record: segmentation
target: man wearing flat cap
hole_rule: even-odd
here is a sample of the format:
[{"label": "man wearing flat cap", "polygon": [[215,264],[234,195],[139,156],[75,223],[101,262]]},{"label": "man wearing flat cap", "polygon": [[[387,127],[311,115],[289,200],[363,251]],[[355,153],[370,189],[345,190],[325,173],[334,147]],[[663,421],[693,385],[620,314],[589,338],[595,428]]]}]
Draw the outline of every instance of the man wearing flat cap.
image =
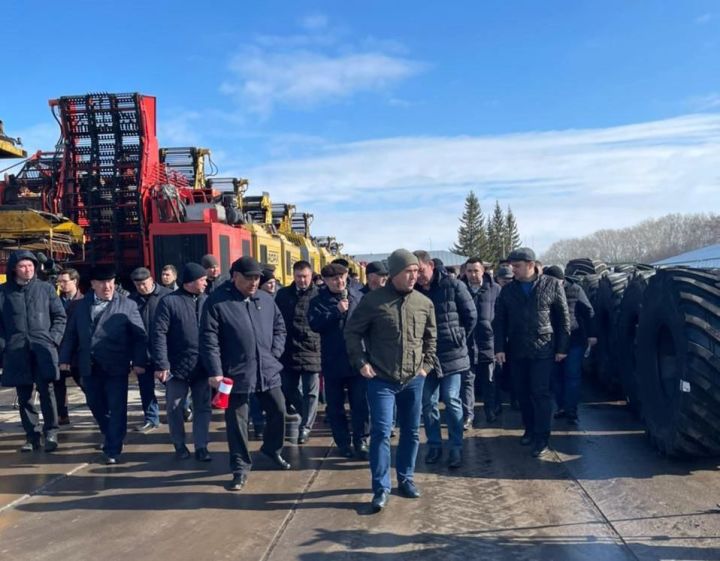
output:
[{"label": "man wearing flat cap", "polygon": [[200,355],[212,386],[218,388],[224,376],[233,380],[228,407],[225,411],[226,430],[230,454],[230,467],[233,477],[227,489],[235,491],[243,489],[252,466],[252,460],[249,452],[248,423],[249,397],[254,393],[267,416],[261,452],[279,468],[285,470],[291,467],[281,455],[284,440],[285,406],[280,374],[283,368],[280,361],[284,348],[286,331],[282,316],[272,297],[258,288],[262,271],[260,264],[253,257],[244,256],[235,261],[231,266],[232,281],[223,284],[209,296],[202,315],[200,337]]},{"label": "man wearing flat cap", "polygon": [[345,328],[345,338],[350,364],[369,380],[367,389],[371,423],[370,434],[370,463],[373,495],[371,506],[376,512],[385,508],[389,499],[391,486],[390,473],[391,454],[390,439],[395,405],[400,434],[396,458],[396,467],[399,492],[407,498],[418,498],[420,493],[414,482],[414,470],[419,444],[419,429],[424,379],[436,364],[436,342],[437,334],[434,307],[431,300],[414,290],[419,270],[417,257],[403,248],[393,252],[388,259],[389,281],[385,286],[364,296]]},{"label": "man wearing flat cap", "polygon": [[182,460],[189,458],[190,454],[185,442],[184,407],[188,393],[192,391],[193,435],[196,460],[206,462],[211,460],[208,450],[208,436],[211,417],[210,390],[207,380],[207,374],[202,366],[199,355],[199,328],[203,308],[207,297],[204,293],[206,282],[206,271],[200,264],[190,262],[184,265],[181,280],[181,287],[161,300],[156,311],[150,336],[155,378],[166,385],[166,409],[170,437],[175,449],[176,458]]},{"label": "man wearing flat cap", "polygon": [[382,287],[386,284],[388,277],[388,273],[387,268],[382,261],[373,261],[375,262],[368,263],[365,269],[367,279],[367,283],[362,287],[361,292],[365,294]]},{"label": "man wearing flat cap", "polygon": [[[151,334],[151,326],[156,310],[161,298],[171,293],[170,289],[164,287],[155,282],[149,270],[143,266],[132,271],[130,276],[137,290],[130,295],[130,299],[136,303],[144,324],[147,333]],[[135,431],[145,433],[158,428],[160,423],[158,402],[155,392],[155,381],[154,374],[155,368],[150,358],[149,347],[148,350],[148,363],[144,373],[137,375],[140,396],[144,417],[144,423],[136,427]]]},{"label": "man wearing flat cap", "polygon": [[85,295],[71,316],[60,349],[61,369],[69,370],[75,356],[89,407],[104,437],[103,449],[106,464],[115,465],[121,452],[127,429],[128,374],[131,368],[136,375],[144,373],[147,360],[147,334],[136,304],[128,298],[117,293],[115,286],[115,272],[112,266],[96,266],[90,273],[92,291]]},{"label": "man wearing flat cap", "polygon": [[509,357],[515,393],[520,405],[525,432],[521,439],[522,445],[532,445],[531,456],[540,457],[548,453],[552,410],[551,377],[556,365],[567,357],[570,335],[570,320],[564,288],[556,279],[539,273],[534,252],[529,248],[520,248],[512,251],[508,257],[515,279],[503,288],[497,300],[493,325],[495,358],[498,363],[504,364]]}]

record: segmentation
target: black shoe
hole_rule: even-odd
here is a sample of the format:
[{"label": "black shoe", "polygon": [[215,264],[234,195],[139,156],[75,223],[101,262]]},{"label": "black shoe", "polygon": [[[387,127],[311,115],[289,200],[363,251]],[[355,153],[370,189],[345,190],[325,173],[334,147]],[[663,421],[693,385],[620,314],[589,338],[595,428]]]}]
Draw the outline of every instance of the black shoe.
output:
[{"label": "black shoe", "polygon": [[358,459],[363,460],[369,460],[369,451],[368,446],[364,441],[358,445],[355,446],[355,454]]},{"label": "black shoe", "polygon": [[425,458],[425,464],[435,464],[439,462],[442,457],[442,448],[430,448]]},{"label": "black shoe", "polygon": [[374,512],[379,512],[385,508],[389,500],[390,494],[389,490],[384,489],[375,493],[371,502],[371,505]]},{"label": "black shoe", "polygon": [[550,452],[547,442],[538,442],[533,448],[531,452],[532,457],[538,458],[544,456]]},{"label": "black shoe", "polygon": [[118,462],[117,458],[115,456],[105,455],[104,457],[104,461],[105,465],[112,466],[117,464]]},{"label": "black shoe", "polygon": [[189,422],[192,421],[193,417],[193,412],[191,408],[188,408],[183,410],[183,418],[185,422]]},{"label": "black shoe", "polygon": [[58,419],[58,425],[61,426],[65,426],[70,425],[70,421],[69,416],[65,415],[67,416],[59,416]]},{"label": "black shoe", "polygon": [[568,424],[573,425],[578,425],[579,423],[579,419],[577,413],[568,412],[566,415],[566,419]]},{"label": "black shoe", "polygon": [[185,460],[190,458],[190,452],[186,445],[175,445],[175,460]]},{"label": "black shoe", "polygon": [[31,452],[36,451],[34,450],[39,450],[40,446],[39,440],[27,440],[19,450],[24,453]]},{"label": "black shoe", "polygon": [[148,421],[147,421],[142,425],[138,426],[133,430],[136,432],[145,433],[143,434],[148,433],[158,428],[158,425],[152,423]]},{"label": "black shoe", "polygon": [[297,443],[300,444],[304,444],[309,440],[310,434],[310,429],[306,428],[302,428],[298,437],[298,439]]},{"label": "black shoe", "polygon": [[497,415],[494,413],[490,413],[486,415],[486,422],[489,424],[493,424],[497,419]]},{"label": "black shoe", "polygon": [[354,453],[351,447],[349,446],[344,446],[339,448],[339,452],[340,456],[346,458],[350,459],[354,457]]},{"label": "black shoe", "polygon": [[44,448],[45,452],[52,452],[58,449],[57,435],[47,435],[45,438],[45,444]]},{"label": "black shoe", "polygon": [[279,469],[284,470],[290,470],[292,465],[284,459],[279,452],[269,452],[260,447],[260,452],[274,463]]},{"label": "black shoe", "polygon": [[526,431],[523,435],[520,440],[520,444],[524,446],[527,446],[532,444],[534,439],[532,435],[528,432]]},{"label": "black shoe", "polygon": [[398,492],[403,496],[407,498],[415,499],[421,497],[421,493],[412,480],[404,480],[399,483],[398,488]]},{"label": "black shoe", "polygon": [[230,483],[226,487],[227,490],[232,491],[238,491],[242,490],[245,485],[247,481],[247,475],[243,474],[234,474],[232,479]]},{"label": "black shoe", "polygon": [[460,450],[454,449],[450,450],[448,460],[448,467],[452,469],[456,469],[461,467],[463,462],[462,458],[462,454]]},{"label": "black shoe", "polygon": [[564,410],[558,410],[553,416],[554,419],[559,419],[564,418],[568,415],[567,414]]},{"label": "black shoe", "polygon": [[212,459],[207,449],[208,448],[199,448],[195,450],[195,458],[197,461],[204,462],[210,462]]},{"label": "black shoe", "polygon": [[466,419],[463,425],[463,431],[467,431],[471,429],[473,426],[473,419],[471,418],[467,418],[469,419]]}]

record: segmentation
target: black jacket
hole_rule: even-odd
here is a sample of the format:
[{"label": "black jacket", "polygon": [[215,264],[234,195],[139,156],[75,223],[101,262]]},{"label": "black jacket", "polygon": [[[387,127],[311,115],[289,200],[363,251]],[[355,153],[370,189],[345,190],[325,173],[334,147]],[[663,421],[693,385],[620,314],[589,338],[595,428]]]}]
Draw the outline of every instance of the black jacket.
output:
[{"label": "black jacket", "polygon": [[[140,295],[137,291],[132,293],[129,298],[136,303],[147,333],[150,335],[152,331],[152,326],[156,311],[161,300],[165,296],[171,293],[171,290],[155,282],[153,291],[147,295]],[[148,368],[155,370],[155,365],[152,364],[150,351],[149,340],[148,343]]]},{"label": "black jacket", "polygon": [[478,319],[476,326],[468,340],[468,345],[471,362],[475,364],[494,361],[494,337],[492,325],[495,314],[495,303],[501,291],[501,286],[486,272],[483,276],[483,283],[477,292],[473,292],[468,283],[468,289],[476,307]]},{"label": "black jacket", "polygon": [[321,363],[323,376],[327,378],[336,378],[360,375],[358,371],[351,367],[346,348],[344,336],[344,328],[363,296],[361,292],[354,289],[348,289],[349,310],[345,313],[341,314],[337,307],[340,296],[331,292],[327,287],[321,287],[317,296],[310,301],[308,312],[308,322],[311,329],[320,334],[321,344]]},{"label": "black jacket", "polygon": [[156,370],[169,370],[173,377],[183,380],[192,380],[206,376],[199,357],[199,328],[203,308],[207,298],[206,294],[194,295],[181,288],[161,299],[154,316],[153,327],[150,337],[150,345],[152,361]]},{"label": "black jacket", "polygon": [[231,276],[230,273],[222,273],[213,280],[207,279],[207,283],[205,293],[209,295],[211,293],[226,282],[231,280]]},{"label": "black jacket", "polygon": [[282,314],[287,331],[285,347],[281,360],[285,369],[313,373],[320,372],[321,366],[320,352],[321,354],[320,335],[311,329],[308,320],[307,314],[310,302],[318,293],[318,287],[313,285],[301,294],[299,294],[294,281],[290,286],[280,289],[277,293],[275,301]]},{"label": "black jacket", "polygon": [[564,286],[570,318],[571,335],[569,346],[586,346],[588,337],[595,337],[594,309],[582,287],[579,284],[565,280]]},{"label": "black jacket", "polygon": [[565,293],[561,282],[551,276],[541,275],[533,281],[529,295],[525,293],[520,281],[514,280],[503,288],[496,302],[495,315],[493,326],[495,338],[495,352],[509,352],[515,358],[543,359],[553,357],[556,353],[567,354],[570,332],[570,321]]},{"label": "black jacket", "polygon": [[71,315],[60,349],[60,363],[71,364],[76,356],[81,377],[98,373],[113,376],[127,376],[131,366],[146,367],[147,361],[147,334],[135,302],[116,292],[94,327],[91,317],[91,309],[96,295],[91,290],[78,304]]},{"label": "black jacket", "polygon": [[477,321],[477,313],[475,304],[465,284],[458,280],[450,278],[444,268],[436,267],[432,282],[428,290],[424,290],[418,287],[418,291],[425,295],[433,302],[435,311],[437,327],[437,356],[442,372],[437,372],[440,376],[466,371],[471,367],[467,345],[467,338],[472,333]]},{"label": "black jacket", "polygon": [[245,298],[230,281],[215,289],[206,302],[201,321],[200,342],[200,356],[208,376],[222,375],[233,379],[233,393],[249,393],[255,391],[266,391],[281,385],[280,373],[283,369],[279,359],[283,352],[286,333],[282,315],[269,294],[259,289],[253,297]]},{"label": "black jacket", "polygon": [[37,269],[38,263],[34,255],[28,251],[17,251],[12,253],[7,263],[8,281],[0,286],[0,353],[3,357],[3,369],[2,384],[6,386],[31,385],[35,382],[56,380],[59,376],[57,350],[62,338],[66,323],[66,315],[62,303],[51,285],[35,277],[24,285],[16,284],[14,277],[14,269],[18,261],[29,259],[33,261]]}]

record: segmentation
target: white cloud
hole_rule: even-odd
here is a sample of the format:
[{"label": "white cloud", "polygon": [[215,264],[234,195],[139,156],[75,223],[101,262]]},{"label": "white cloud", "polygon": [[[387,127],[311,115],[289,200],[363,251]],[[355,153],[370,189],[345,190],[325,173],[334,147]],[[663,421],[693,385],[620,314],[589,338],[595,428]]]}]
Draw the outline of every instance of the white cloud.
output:
[{"label": "white cloud", "polygon": [[302,20],[303,33],[284,36],[263,35],[256,37],[231,60],[229,66],[231,76],[220,84],[220,91],[235,98],[252,112],[266,116],[278,105],[308,108],[345,98],[359,92],[384,90],[422,71],[426,65],[400,54],[402,47],[395,42],[369,38],[359,41],[341,41],[344,33],[328,26],[327,17],[314,14]]},{"label": "white cloud", "polygon": [[715,109],[720,107],[720,93],[712,93],[701,96],[691,97],[689,101],[692,108],[697,111],[703,111]]},{"label": "white cloud", "polygon": [[482,137],[415,137],[383,139],[338,145],[324,145],[311,157],[275,161],[245,172],[251,179],[251,191],[268,190],[276,202],[294,202],[298,208],[316,214],[315,234],[332,234],[346,243],[346,249],[358,253],[388,251],[400,245],[414,247],[432,242],[435,248],[448,248],[456,237],[457,220],[462,211],[465,194],[474,188],[488,213],[496,199],[514,209],[524,240],[541,252],[557,239],[588,234],[598,229],[622,227],[671,212],[698,212],[716,208],[720,200],[720,182],[717,163],[720,159],[720,114],[705,114],[603,129],[571,130]]}]

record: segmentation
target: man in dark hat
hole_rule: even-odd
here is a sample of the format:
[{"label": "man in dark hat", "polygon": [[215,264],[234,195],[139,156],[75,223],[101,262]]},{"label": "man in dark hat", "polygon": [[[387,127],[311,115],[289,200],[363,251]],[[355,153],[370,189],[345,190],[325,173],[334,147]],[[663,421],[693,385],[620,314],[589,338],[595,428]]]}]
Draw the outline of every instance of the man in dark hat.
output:
[{"label": "man in dark hat", "polygon": [[368,264],[365,269],[367,279],[367,283],[362,287],[361,292],[365,294],[382,287],[386,284],[388,277],[388,272],[385,264],[381,261],[375,261]]},{"label": "man in dark hat", "polygon": [[[362,459],[368,459],[367,439],[369,432],[369,417],[367,401],[367,380],[350,364],[343,335],[344,327],[362,298],[362,293],[347,287],[345,278],[346,268],[338,264],[328,264],[321,270],[325,283],[318,295],[311,300],[308,312],[308,321],[311,328],[321,335],[321,362],[325,388],[326,410],[335,443],[343,457],[351,458],[355,455]],[[345,411],[346,391],[350,405],[352,425],[352,440]],[[354,453],[351,447],[351,441],[354,447]]]},{"label": "man in dark hat", "polygon": [[60,349],[60,368],[68,371],[76,356],[89,407],[104,437],[103,450],[105,454],[105,464],[115,465],[121,452],[127,429],[128,374],[131,368],[136,375],[144,373],[147,360],[147,334],[136,303],[117,292],[115,286],[115,270],[109,266],[96,266],[90,273],[92,291],[85,295],[70,318]]},{"label": "man in dark hat", "polygon": [[[149,270],[142,266],[132,271],[130,275],[137,291],[130,295],[130,299],[136,303],[144,324],[147,333],[150,334],[152,321],[161,298],[171,293],[170,289],[164,287],[155,282]],[[159,406],[155,392],[155,382],[154,373],[156,369],[151,360],[148,346],[148,362],[144,373],[137,375],[139,389],[144,417],[144,423],[136,427],[134,431],[146,433],[158,428],[160,423],[159,412]]]},{"label": "man in dark hat", "polygon": [[530,248],[518,248],[510,254],[509,259],[514,275],[514,280],[503,288],[496,302],[494,329],[496,361],[502,365],[507,361],[506,350],[509,354],[513,381],[516,395],[520,404],[525,432],[520,441],[524,445],[532,445],[532,455],[537,458],[549,452],[549,441],[552,410],[551,377],[556,364],[566,359],[570,334],[570,321],[565,293],[561,284],[554,278],[538,273],[535,254]]},{"label": "man in dark hat", "polygon": [[[58,417],[53,384],[58,378],[58,367],[57,346],[61,341],[66,322],[66,316],[62,303],[51,285],[37,278],[38,260],[32,252],[24,250],[11,252],[7,265],[8,281],[0,286],[0,353],[3,357],[4,367],[2,385],[16,388],[22,424],[27,439],[20,451],[29,452],[39,449],[42,432],[45,437],[45,450],[51,452],[57,448]],[[44,426],[40,427],[39,414],[33,402],[33,387],[38,389]]]},{"label": "man in dark hat", "polygon": [[260,289],[263,290],[275,298],[277,291],[277,280],[274,274],[275,270],[275,266],[263,266],[260,281]]},{"label": "man in dark hat", "polygon": [[222,273],[219,260],[213,254],[207,254],[201,258],[201,264],[206,270],[207,285],[206,290],[206,294],[210,293],[222,284],[230,279],[230,275],[227,273]]},{"label": "man in dark hat", "polygon": [[199,327],[203,307],[207,297],[204,293],[206,282],[206,270],[198,263],[187,263],[182,272],[182,287],[161,300],[156,311],[151,334],[151,351],[155,368],[154,377],[166,385],[166,409],[170,435],[177,459],[188,459],[190,454],[185,442],[184,406],[189,390],[192,396],[193,424],[193,436],[196,460],[206,462],[211,460],[208,450],[208,436],[211,417],[210,392],[206,374],[199,357]]},{"label": "man in dark hat", "polygon": [[514,276],[513,271],[509,264],[507,265],[499,265],[495,278],[496,282],[500,285],[501,288],[508,284],[513,280]]},{"label": "man in dark hat", "polygon": [[218,388],[224,376],[234,380],[228,406],[225,412],[226,429],[230,454],[230,468],[234,476],[228,487],[229,490],[242,490],[252,466],[252,460],[249,452],[248,425],[249,396],[254,392],[267,417],[261,452],[279,468],[285,470],[291,467],[281,455],[284,440],[285,404],[281,388],[282,365],[279,359],[283,353],[286,333],[282,315],[269,294],[258,289],[262,270],[258,262],[250,256],[244,256],[235,261],[231,268],[232,282],[225,283],[210,295],[202,315],[200,338],[200,355],[212,386]]}]

